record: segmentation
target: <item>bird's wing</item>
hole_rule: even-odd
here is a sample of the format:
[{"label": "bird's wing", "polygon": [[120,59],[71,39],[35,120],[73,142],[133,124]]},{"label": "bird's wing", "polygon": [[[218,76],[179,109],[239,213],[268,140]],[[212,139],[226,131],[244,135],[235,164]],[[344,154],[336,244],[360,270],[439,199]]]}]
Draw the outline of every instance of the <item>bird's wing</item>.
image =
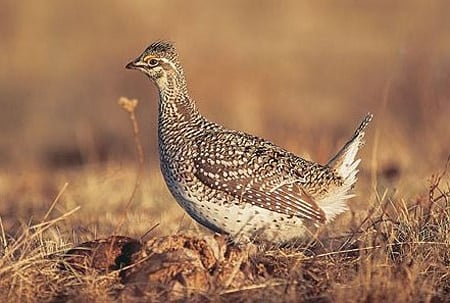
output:
[{"label": "bird's wing", "polygon": [[305,181],[302,171],[302,166],[308,163],[297,157],[293,159],[294,155],[262,139],[239,132],[223,132],[208,135],[204,138],[200,138],[197,143],[197,152],[193,159],[194,163],[194,174],[201,182],[210,188],[224,192],[232,197],[239,203],[249,203],[265,209],[291,216],[295,216],[320,222],[326,222],[325,214],[314,200],[305,190],[301,184]]}]

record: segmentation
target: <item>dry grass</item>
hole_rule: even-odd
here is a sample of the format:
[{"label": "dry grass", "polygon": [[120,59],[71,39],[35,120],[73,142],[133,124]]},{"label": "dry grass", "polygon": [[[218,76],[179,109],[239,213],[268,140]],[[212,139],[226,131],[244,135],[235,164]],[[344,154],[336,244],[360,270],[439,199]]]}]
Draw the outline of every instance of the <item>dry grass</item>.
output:
[{"label": "dry grass", "polygon": [[[450,297],[450,279],[448,275],[450,264],[450,187],[448,175],[450,156],[442,169],[430,177],[428,189],[415,198],[389,194],[388,189],[381,193],[376,191],[377,175],[372,180],[373,193],[364,204],[372,207],[327,226],[316,239],[286,246],[275,246],[265,243],[236,246],[227,242],[223,237],[198,236],[197,225],[186,226],[176,224],[184,216],[171,200],[168,205],[152,203],[153,209],[146,209],[136,203],[143,201],[156,201],[162,186],[161,182],[144,182],[158,186],[145,193],[141,185],[146,178],[158,178],[156,173],[145,176],[143,172],[143,154],[135,111],[138,101],[121,98],[119,104],[129,113],[136,147],[136,182],[127,190],[129,175],[118,176],[127,170],[123,168],[113,169],[117,182],[104,171],[97,172],[92,168],[75,173],[75,179],[83,181],[75,185],[64,184],[40,220],[34,218],[18,226],[10,216],[5,216],[6,222],[1,221],[0,296],[4,300],[20,302],[63,301],[159,301],[187,299],[194,301],[296,301],[300,298],[305,301],[400,302],[434,302],[447,301]],[[102,182],[107,183],[107,197],[120,192],[120,197],[101,203]],[[86,211],[74,205],[72,199],[80,200],[85,193]],[[156,219],[159,215],[171,219],[170,224]],[[111,234],[133,236],[138,239],[110,236]],[[104,217],[96,210],[100,205],[106,212]],[[72,249],[74,242],[80,242],[91,240]],[[150,213],[147,219],[138,216],[143,213]],[[70,197],[71,186],[77,198]],[[158,223],[149,230],[152,221]],[[392,172],[388,172],[387,178],[392,178]],[[85,226],[78,231],[75,226]]]},{"label": "dry grass", "polygon": [[[275,247],[265,244],[235,247],[219,239],[214,239],[205,232],[205,236],[188,236],[193,233],[184,228],[179,236],[163,236],[175,232],[153,231],[146,237],[150,240],[141,239],[143,247],[138,256],[119,270],[112,270],[108,264],[116,262],[116,257],[124,252],[120,251],[110,260],[90,267],[83,271],[61,267],[63,253],[73,246],[70,233],[76,233],[78,239],[108,238],[123,221],[120,216],[123,211],[118,209],[113,222],[103,231],[94,236],[82,231],[73,231],[74,221],[88,222],[79,207],[62,211],[58,206],[71,189],[64,187],[41,221],[5,230],[2,224],[0,271],[0,296],[6,301],[35,302],[64,300],[85,301],[112,301],[171,300],[185,298],[201,301],[296,301],[300,298],[307,301],[396,302],[445,302],[450,296],[450,279],[448,275],[450,263],[450,187],[447,167],[431,178],[428,191],[409,201],[386,196],[379,197],[363,220],[354,220],[350,225],[332,226],[341,230],[339,237],[330,237],[325,233],[312,243],[287,247]],[[127,216],[126,223],[129,227],[118,233],[137,236],[145,234],[141,229],[152,225]],[[130,206],[126,213],[142,211]],[[107,220],[99,217],[99,226]],[[107,207],[109,213],[115,211]]]}]

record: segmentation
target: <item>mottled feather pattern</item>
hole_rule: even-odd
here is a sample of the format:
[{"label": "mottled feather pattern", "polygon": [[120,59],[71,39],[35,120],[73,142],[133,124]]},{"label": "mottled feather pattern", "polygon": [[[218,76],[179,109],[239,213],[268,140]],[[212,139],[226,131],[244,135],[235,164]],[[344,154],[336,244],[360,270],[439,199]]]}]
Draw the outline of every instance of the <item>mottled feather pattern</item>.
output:
[{"label": "mottled feather pattern", "polygon": [[271,241],[280,242],[303,236],[308,233],[306,229],[329,221],[347,209],[346,200],[352,195],[350,191],[355,182],[359,160],[354,159],[361,144],[365,128],[370,121],[372,115],[366,117],[351,139],[326,166],[306,160],[264,139],[242,132],[227,129],[204,118],[197,109],[194,101],[189,96],[183,71],[173,44],[161,41],[151,44],[138,59],[149,55],[160,60],[160,64],[146,68],[142,62],[137,69],[144,71],[159,89],[158,140],[162,173],[169,189],[181,206],[199,223],[217,232],[230,234],[236,239],[251,239],[258,238]]},{"label": "mottled feather pattern", "polygon": [[[226,130],[204,133],[197,142],[198,152],[194,158],[195,175],[198,179],[211,188],[222,191],[235,198],[234,203],[241,204],[247,203],[291,216],[297,216],[305,219],[325,221],[324,214],[315,203],[304,201],[302,197],[306,197],[306,189],[302,190],[303,184],[308,186],[315,181],[312,175],[307,173],[315,164],[300,158],[262,139],[240,132]],[[331,181],[331,174],[323,174],[323,176],[329,176],[328,181]]]}]

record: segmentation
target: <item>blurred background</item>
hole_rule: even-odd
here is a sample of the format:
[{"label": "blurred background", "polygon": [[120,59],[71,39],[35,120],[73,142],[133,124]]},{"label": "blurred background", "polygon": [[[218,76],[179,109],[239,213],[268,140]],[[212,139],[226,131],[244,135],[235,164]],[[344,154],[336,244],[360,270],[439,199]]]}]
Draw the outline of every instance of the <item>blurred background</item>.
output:
[{"label": "blurred background", "polygon": [[[347,244],[338,249],[349,258],[335,284],[318,280],[331,275],[321,273],[306,263],[302,268],[315,286],[342,294],[376,295],[386,289],[391,292],[399,287],[385,284],[385,276],[406,280],[406,289],[398,298],[417,292],[407,290],[420,284],[428,298],[440,298],[432,283],[449,289],[444,267],[448,268],[448,257],[442,250],[431,256],[430,265],[422,266],[420,260],[430,259],[427,252],[410,263],[400,244],[386,250],[400,266],[387,268],[385,254],[371,249],[380,244],[395,243],[393,230],[400,231],[397,238],[407,251],[422,244],[442,246],[440,240],[432,238],[446,223],[434,227],[429,193],[431,175],[443,172],[450,150],[450,0],[295,0],[281,1],[231,0],[223,1],[171,0],[38,0],[0,0],[0,249],[7,252],[1,273],[12,267],[14,287],[2,286],[9,294],[55,280],[41,270],[43,253],[60,250],[81,242],[117,234],[145,240],[155,235],[203,231],[177,204],[166,188],[159,171],[156,128],[158,98],[156,89],[142,73],[125,69],[125,65],[156,39],[174,41],[180,55],[191,94],[206,117],[229,128],[242,130],[266,138],[295,153],[325,164],[350,137],[368,111],[375,115],[366,133],[366,144],[359,155],[362,160],[355,190],[356,197],[348,201],[350,209],[322,230],[318,241],[341,243],[342,235],[352,232],[350,244],[364,231],[360,258],[354,263],[355,249],[345,251]],[[137,115],[145,157],[142,173],[137,167],[134,141],[128,114],[116,103],[121,96],[139,100]],[[93,291],[104,301],[101,285],[110,285],[103,277],[99,289],[89,280],[88,287],[81,292],[87,296]],[[58,284],[35,288],[40,296],[67,280],[58,274]],[[284,291],[289,296],[295,289],[294,276],[289,275],[289,282]],[[440,193],[449,192],[450,177],[447,173]],[[344,258],[331,253],[321,255],[335,263]],[[405,204],[414,208],[414,216],[406,215]],[[378,242],[385,229],[390,240]],[[422,223],[433,228],[416,233]],[[66,298],[66,291],[58,292],[58,298]],[[375,229],[381,211],[383,220]]]},{"label": "blurred background", "polygon": [[395,179],[401,172],[424,177],[443,165],[450,151],[450,5],[449,1],[393,0],[355,1],[100,1],[16,1],[0,0],[0,169],[8,174],[31,170],[52,171],[77,168],[90,164],[129,163],[136,160],[129,118],[117,104],[119,97],[137,98],[140,102],[137,112],[148,166],[157,163],[156,137],[157,91],[141,73],[124,69],[125,64],[136,57],[152,40],[167,39],[175,42],[185,69],[191,94],[206,117],[232,128],[244,130],[269,139],[296,153],[324,163],[351,134],[364,115],[370,111],[376,115],[367,135],[367,147],[363,151],[363,169],[376,164],[375,170]]}]

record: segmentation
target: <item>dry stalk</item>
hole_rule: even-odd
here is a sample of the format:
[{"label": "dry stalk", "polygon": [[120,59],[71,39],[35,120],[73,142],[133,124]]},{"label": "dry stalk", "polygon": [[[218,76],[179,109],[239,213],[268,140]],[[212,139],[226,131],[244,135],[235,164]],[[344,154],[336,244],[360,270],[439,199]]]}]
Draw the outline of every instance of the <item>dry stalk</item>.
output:
[{"label": "dry stalk", "polygon": [[118,103],[129,115],[130,121],[131,123],[137,158],[137,172],[134,186],[124,210],[124,211],[117,225],[115,233],[117,234],[118,231],[124,223],[126,219],[126,211],[130,208],[141,182],[144,160],[144,154],[142,145],[139,136],[139,127],[135,113],[135,110],[138,104],[138,99],[129,99],[125,97],[121,97],[118,101]]}]

